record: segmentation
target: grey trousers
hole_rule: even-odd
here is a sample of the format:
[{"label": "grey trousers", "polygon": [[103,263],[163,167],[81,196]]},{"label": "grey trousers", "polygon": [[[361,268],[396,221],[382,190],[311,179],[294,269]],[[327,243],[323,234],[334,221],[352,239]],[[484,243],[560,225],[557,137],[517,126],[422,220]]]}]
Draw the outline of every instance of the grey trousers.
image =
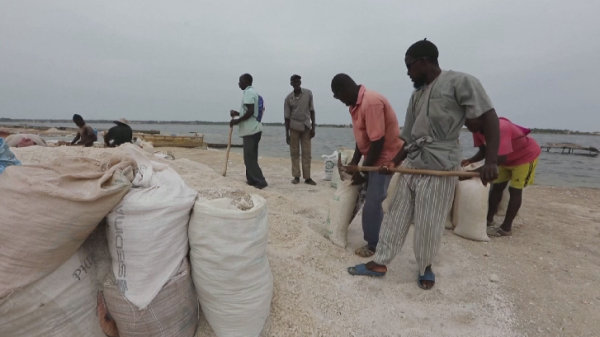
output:
[{"label": "grey trousers", "polygon": [[304,179],[311,179],[311,162],[312,158],[311,153],[311,142],[310,129],[306,129],[302,132],[294,130],[290,130],[290,152],[292,164],[292,176],[295,178],[300,178],[301,174],[300,169],[300,150],[301,148],[302,168],[302,174]]},{"label": "grey trousers", "polygon": [[423,275],[427,266],[431,265],[438,252],[444,229],[444,223],[452,205],[457,179],[456,177],[440,177],[420,175],[408,175],[403,175],[398,179],[397,192],[389,207],[389,212],[384,216],[378,244],[374,258],[375,263],[383,265],[389,264],[401,249],[407,236],[410,226],[414,221],[414,253],[418,264],[419,274]]},{"label": "grey trousers", "polygon": [[267,183],[264,177],[261,169],[258,163],[258,153],[259,143],[262,136],[262,131],[253,135],[242,137],[243,141],[243,151],[244,163],[246,167],[246,178],[249,184],[254,186],[263,187],[267,185]]}]

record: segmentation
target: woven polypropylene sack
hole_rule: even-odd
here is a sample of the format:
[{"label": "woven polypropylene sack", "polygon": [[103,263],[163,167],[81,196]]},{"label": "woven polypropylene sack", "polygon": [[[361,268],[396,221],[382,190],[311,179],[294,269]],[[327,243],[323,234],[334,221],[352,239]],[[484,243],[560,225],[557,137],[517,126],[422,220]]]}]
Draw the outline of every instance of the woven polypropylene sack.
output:
[{"label": "woven polypropylene sack", "polygon": [[329,213],[326,221],[326,225],[329,239],[335,244],[345,249],[347,242],[347,233],[357,201],[360,186],[351,184],[351,181],[346,181],[339,184],[336,191],[330,200],[329,205]]},{"label": "woven polypropylene sack", "polygon": [[189,227],[190,253],[193,279],[202,310],[215,333],[220,337],[258,337],[269,315],[273,289],[273,278],[266,253],[268,238],[268,221],[266,200],[257,195],[251,195],[253,208],[243,211],[232,205],[231,199],[225,198],[211,200],[199,199],[195,204]]},{"label": "woven polypropylene sack", "polygon": [[109,314],[116,322],[120,337],[194,337],[198,323],[198,303],[190,272],[189,263],[185,257],[179,267],[176,274],[168,281],[149,305],[144,309],[140,309],[125,297],[114,282],[114,278],[110,276],[104,286],[103,294]]},{"label": "woven polypropylene sack", "polygon": [[453,212],[454,234],[458,235],[465,238],[476,241],[489,241],[487,234],[487,223],[488,201],[489,186],[484,186],[479,178],[475,178],[458,182],[455,197]]},{"label": "woven polypropylene sack", "polygon": [[177,271],[183,258],[188,254],[188,225],[191,211],[198,192],[189,188],[178,174],[167,165],[149,160],[140,148],[132,144],[125,144],[121,146],[136,163],[137,171],[129,192],[107,217],[108,230],[107,234],[109,251],[111,255],[113,272],[121,291],[130,302],[142,309],[148,305]]},{"label": "woven polypropylene sack", "polygon": [[6,297],[0,300],[0,336],[7,337],[73,337],[77,336],[96,337],[104,337],[96,313],[96,295],[98,290],[95,280],[95,267],[88,251],[82,248],[78,251],[55,271],[43,278],[24,288],[17,290]]},{"label": "woven polypropylene sack", "polygon": [[9,166],[0,176],[0,299],[14,290],[24,287],[51,273],[70,258],[99,223],[121,200],[131,187],[132,161],[123,157],[115,156],[104,162],[86,158],[66,156],[44,166],[37,165]]}]

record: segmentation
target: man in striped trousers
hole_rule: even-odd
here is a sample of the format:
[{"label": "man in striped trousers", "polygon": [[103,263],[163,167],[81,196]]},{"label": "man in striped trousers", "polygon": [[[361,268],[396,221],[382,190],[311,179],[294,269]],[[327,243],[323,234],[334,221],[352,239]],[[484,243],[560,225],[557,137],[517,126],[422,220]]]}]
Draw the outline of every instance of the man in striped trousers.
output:
[{"label": "man in striped trousers", "polygon": [[[486,161],[480,172],[483,184],[493,181],[498,177],[497,156],[499,141],[498,117],[487,94],[478,80],[467,74],[451,71],[442,71],[438,64],[438,50],[434,44],[424,39],[412,45],[404,56],[409,75],[416,89],[411,97],[405,119],[404,127],[400,136],[405,141],[404,146],[391,162],[381,168],[382,173],[389,173],[389,169],[401,164],[406,168],[446,171],[460,170],[461,152],[458,139],[466,119],[478,119],[482,121],[487,146]],[[397,192],[389,204],[389,212],[384,217],[377,248],[373,261],[348,268],[349,273],[355,275],[384,276],[388,265],[400,250],[404,244],[410,225],[414,223],[414,251],[418,266],[418,285],[423,289],[431,289],[436,281],[431,267],[439,248],[446,218],[452,204],[457,178],[422,175],[402,175],[395,186]]]}]

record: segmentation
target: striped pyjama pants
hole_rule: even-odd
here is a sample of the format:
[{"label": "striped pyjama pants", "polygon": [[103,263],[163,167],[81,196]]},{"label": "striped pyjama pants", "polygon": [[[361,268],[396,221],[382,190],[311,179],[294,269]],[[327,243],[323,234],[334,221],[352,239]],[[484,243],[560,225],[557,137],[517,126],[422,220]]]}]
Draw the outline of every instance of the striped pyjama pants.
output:
[{"label": "striped pyjama pants", "polygon": [[427,266],[431,265],[439,249],[444,229],[444,224],[453,202],[455,189],[458,180],[457,177],[442,177],[422,175],[414,175],[404,174],[397,181],[397,193],[389,205],[389,212],[385,214],[380,233],[379,241],[373,261],[378,264],[388,265],[402,248],[408,233],[410,225],[414,222],[414,251],[419,270],[419,275],[423,275]]}]

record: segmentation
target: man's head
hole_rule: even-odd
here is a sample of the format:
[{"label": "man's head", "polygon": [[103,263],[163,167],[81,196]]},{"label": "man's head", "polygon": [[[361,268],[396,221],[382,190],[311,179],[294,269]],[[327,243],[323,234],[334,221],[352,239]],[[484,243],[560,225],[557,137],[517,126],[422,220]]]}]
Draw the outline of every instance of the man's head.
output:
[{"label": "man's head", "polygon": [[333,77],[331,84],[331,88],[333,93],[333,97],[339,100],[348,106],[355,105],[357,101],[358,95],[360,88],[351,77],[346,74],[340,73]]},{"label": "man's head", "polygon": [[465,121],[465,125],[470,132],[475,133],[483,133],[484,125],[483,121],[479,118],[474,118],[476,119],[466,119]]},{"label": "man's head", "polygon": [[407,74],[411,79],[416,89],[426,85],[427,75],[433,71],[439,68],[438,59],[439,53],[437,47],[431,42],[425,39],[417,42],[410,46],[407,51],[405,57],[405,62],[407,69]]},{"label": "man's head", "polygon": [[79,127],[81,127],[85,125],[85,122],[81,115],[75,114],[73,116],[73,122]]},{"label": "man's head", "polygon": [[247,87],[252,85],[253,81],[253,79],[251,75],[247,73],[244,74],[239,77],[239,82],[238,84],[241,90],[245,90]]},{"label": "man's head", "polygon": [[294,89],[295,90],[300,90],[301,86],[301,76],[294,74],[296,75],[292,75],[290,79],[290,84]]}]

